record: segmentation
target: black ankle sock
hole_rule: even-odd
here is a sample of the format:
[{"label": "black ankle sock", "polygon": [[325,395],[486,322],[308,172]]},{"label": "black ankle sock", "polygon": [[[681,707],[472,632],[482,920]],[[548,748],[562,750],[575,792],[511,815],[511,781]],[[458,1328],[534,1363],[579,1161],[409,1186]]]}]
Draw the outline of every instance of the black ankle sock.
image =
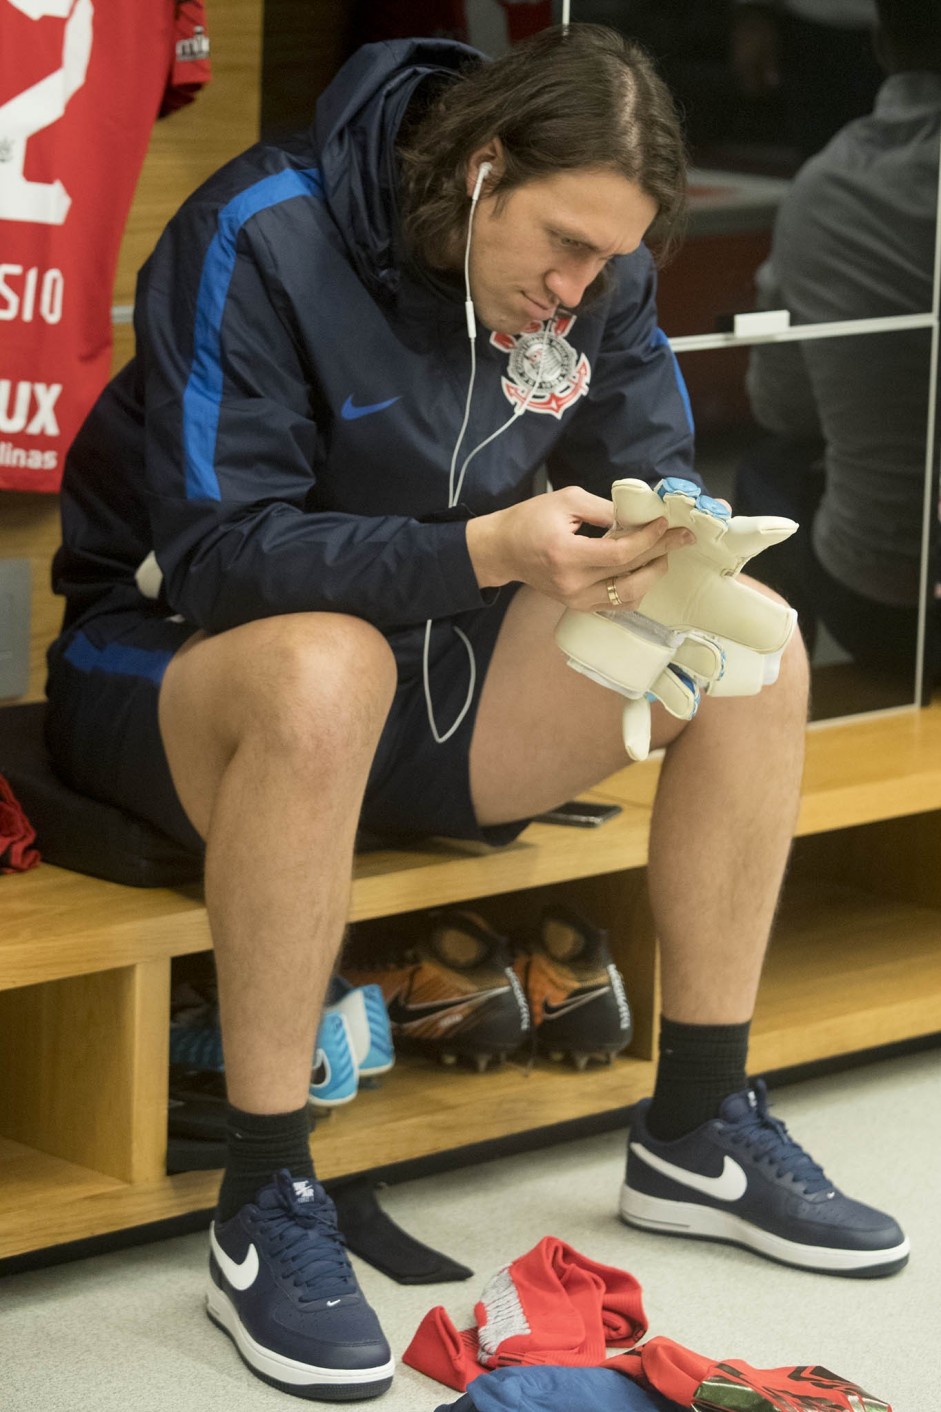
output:
[{"label": "black ankle sock", "polygon": [[287,1168],[295,1178],[313,1177],[314,1171],[309,1146],[310,1118],[306,1107],[284,1114],[250,1114],[227,1105],[226,1137],[227,1153],[226,1167],[219,1195],[217,1215],[220,1221],[227,1221],[255,1197],[260,1188],[268,1184],[277,1170]]},{"label": "black ankle sock", "polygon": [[645,1122],[652,1136],[662,1141],[669,1141],[685,1135],[717,1115],[723,1098],[747,1087],[746,1066],[750,1023],[726,1025],[699,1025],[678,1023],[662,1017],[660,1028],[660,1054],[654,1096]]}]

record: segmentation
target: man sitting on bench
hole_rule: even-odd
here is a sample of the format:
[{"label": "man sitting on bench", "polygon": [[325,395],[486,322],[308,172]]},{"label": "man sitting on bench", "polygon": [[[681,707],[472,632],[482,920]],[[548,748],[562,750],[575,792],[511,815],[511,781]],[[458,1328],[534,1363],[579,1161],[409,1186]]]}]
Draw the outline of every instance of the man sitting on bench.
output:
[{"label": "man sitting on bench", "polygon": [[[301,1396],[370,1397],[390,1384],[392,1355],[338,1242],[331,1203],[313,1177],[305,1109],[319,1010],[345,928],[355,831],[509,842],[531,819],[623,767],[622,697],[569,668],[552,635],[563,610],[634,609],[691,541],[661,518],[608,539],[614,479],[692,478],[692,428],[683,385],[655,314],[653,248],[668,247],[682,220],[685,183],[682,133],[669,95],[642,51],[607,30],[550,30],[495,63],[447,41],[404,41],[361,49],[320,99],[312,131],[254,147],[211,178],[174,217],[138,280],[136,357],[103,394],[73,446],[63,492],[64,540],[53,573],[68,603],[63,632],[50,651],[48,743],[73,787],[137,813],[183,843],[205,848],[205,893],[217,964],[230,1115],[228,1159],[212,1233],[209,1310],[259,1376]],[[908,1243],[892,1218],[843,1196],[768,1110],[763,1087],[745,1078],[749,1020],[798,810],[807,692],[806,657],[792,638],[776,683],[751,696],[706,700],[689,724],[652,707],[652,746],[667,748],[651,824],[649,886],[663,959],[663,1016],[656,1092],[634,1118],[620,1214],[645,1227],[734,1241],[780,1261],[835,1274],[884,1275],[906,1263]],[[533,495],[534,474],[545,463],[553,490]]]}]

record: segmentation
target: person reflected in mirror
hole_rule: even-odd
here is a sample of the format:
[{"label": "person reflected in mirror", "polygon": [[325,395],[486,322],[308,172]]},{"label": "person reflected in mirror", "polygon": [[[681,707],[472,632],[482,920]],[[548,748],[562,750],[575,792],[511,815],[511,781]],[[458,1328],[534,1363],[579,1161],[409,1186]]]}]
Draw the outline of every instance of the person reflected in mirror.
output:
[{"label": "person reflected in mirror", "polygon": [[[913,679],[919,618],[930,380],[929,328],[758,345],[750,354],[747,384],[753,416],[768,435],[748,451],[738,470],[735,505],[740,512],[788,514],[802,524],[794,539],[761,555],[754,573],[777,588],[797,608],[805,638],[812,647],[819,621],[860,667]],[[804,165],[778,212],[770,256],[756,276],[759,307],[789,309],[793,326],[931,312],[932,305],[941,129],[941,10],[920,0],[879,0],[874,46],[886,73],[872,113],[847,125],[821,153]],[[928,602],[929,673],[938,674],[939,604]]]}]

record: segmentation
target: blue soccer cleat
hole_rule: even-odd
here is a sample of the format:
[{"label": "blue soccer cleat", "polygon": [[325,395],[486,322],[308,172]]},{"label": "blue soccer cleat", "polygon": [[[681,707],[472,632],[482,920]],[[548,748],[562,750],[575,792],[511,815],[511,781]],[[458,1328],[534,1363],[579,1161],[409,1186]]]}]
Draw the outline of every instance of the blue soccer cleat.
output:
[{"label": "blue soccer cleat", "polygon": [[326,1010],[344,1015],[349,1024],[358,1071],[360,1078],[373,1078],[387,1073],[394,1066],[395,1056],[391,1027],[381,988],[375,984],[356,986],[336,975],[330,985]]},{"label": "blue soccer cleat", "polygon": [[344,1015],[325,1008],[318,1031],[309,1091],[310,1102],[320,1107],[331,1108],[350,1102],[357,1095],[359,1078],[354,1043],[349,1024]]}]

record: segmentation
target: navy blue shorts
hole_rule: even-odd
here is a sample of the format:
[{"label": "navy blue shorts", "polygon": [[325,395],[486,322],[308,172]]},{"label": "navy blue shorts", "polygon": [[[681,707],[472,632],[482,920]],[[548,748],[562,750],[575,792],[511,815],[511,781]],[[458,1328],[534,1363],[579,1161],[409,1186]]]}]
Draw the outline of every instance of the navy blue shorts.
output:
[{"label": "navy blue shorts", "polygon": [[[158,727],[158,697],[163,675],[173,656],[193,632],[193,626],[147,612],[125,611],[101,615],[60,637],[50,648],[46,736],[50,752],[61,775],[75,790],[120,807],[150,823],[187,848],[199,849],[202,842],[182,809],[171,778]],[[421,672],[422,627],[388,635],[399,666],[399,682],[369,776],[360,821],[361,831],[386,838],[414,838],[434,835],[482,841],[496,846],[512,841],[530,820],[481,829],[476,820],[470,796],[469,751],[481,689],[513,591],[505,588],[490,606],[454,619],[471,641],[476,665],[476,683],[471,707],[454,735],[444,744],[435,743],[429,726]],[[465,702],[469,679],[468,650],[447,621],[433,628],[431,655],[432,696],[439,735],[445,733]]]}]

